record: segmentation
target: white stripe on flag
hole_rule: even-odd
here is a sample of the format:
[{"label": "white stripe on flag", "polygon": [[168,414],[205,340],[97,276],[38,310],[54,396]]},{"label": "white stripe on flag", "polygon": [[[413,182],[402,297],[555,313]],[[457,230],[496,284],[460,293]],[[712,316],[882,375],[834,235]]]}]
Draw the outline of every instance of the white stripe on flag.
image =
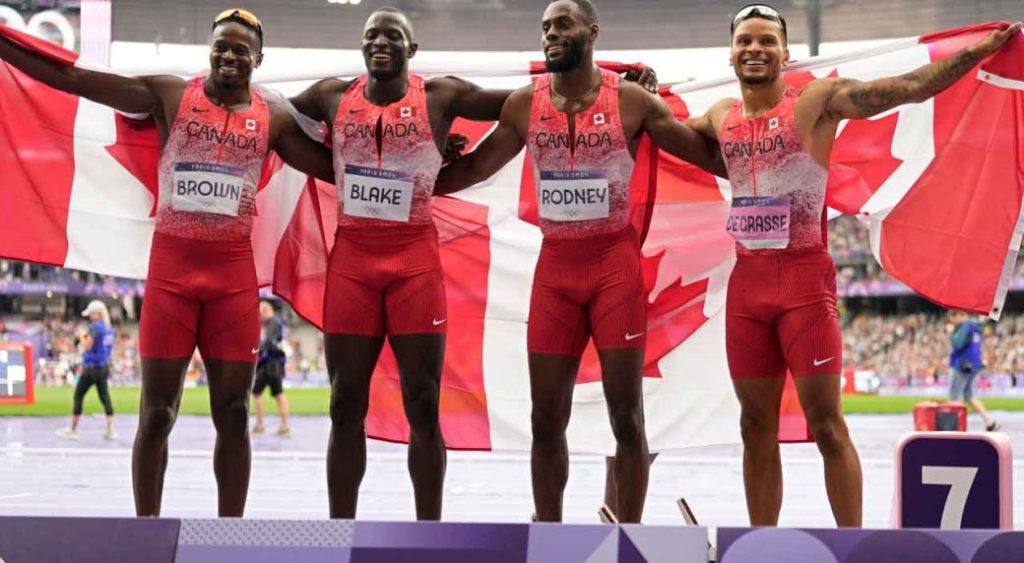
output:
[{"label": "white stripe on flag", "polygon": [[999,87],[1013,90],[1024,91],[1024,81],[1017,80],[1003,77],[981,69],[979,69],[977,77],[980,81]]}]

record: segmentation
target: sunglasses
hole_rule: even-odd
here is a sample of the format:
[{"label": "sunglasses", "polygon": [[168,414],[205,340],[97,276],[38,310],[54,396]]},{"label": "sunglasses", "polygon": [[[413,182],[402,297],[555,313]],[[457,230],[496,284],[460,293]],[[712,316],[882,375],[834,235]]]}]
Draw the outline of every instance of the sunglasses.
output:
[{"label": "sunglasses", "polygon": [[234,8],[223,11],[214,18],[213,28],[226,21],[234,21],[242,24],[256,31],[262,41],[263,37],[263,30],[261,22],[253,13],[243,9]]},{"label": "sunglasses", "polygon": [[786,22],[781,13],[773,7],[762,4],[753,4],[745,7],[738,11],[732,22],[731,29],[733,33],[738,24],[748,19],[756,17],[777,21],[782,26],[784,34],[787,34]]}]

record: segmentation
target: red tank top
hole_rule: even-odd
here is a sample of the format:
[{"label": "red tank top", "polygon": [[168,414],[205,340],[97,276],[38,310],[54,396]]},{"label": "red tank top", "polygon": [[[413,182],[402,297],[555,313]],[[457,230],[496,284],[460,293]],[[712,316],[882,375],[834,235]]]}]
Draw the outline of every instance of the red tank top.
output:
[{"label": "red tank top", "polygon": [[570,139],[566,114],[555,109],[551,99],[551,74],[545,74],[535,78],[527,145],[532,161],[537,190],[539,225],[543,235],[550,238],[575,239],[622,230],[630,224],[629,190],[634,164],[621,123],[619,101],[619,75],[602,69],[602,81],[597,99],[591,107],[575,115],[575,139]]},{"label": "red tank top", "polygon": [[794,109],[798,96],[791,88],[776,106],[762,116],[752,119],[744,118],[742,102],[737,103],[730,111],[722,124],[719,139],[733,191],[732,209],[726,229],[738,240],[737,254],[745,254],[828,248],[824,200],[829,171],[820,165],[802,144],[795,124]]},{"label": "red tank top", "polygon": [[[402,99],[387,106],[374,105],[364,97],[365,75],[351,84],[341,102],[333,126],[333,153],[338,195],[338,225],[343,226],[377,225],[387,226],[432,224],[431,204],[434,185],[442,164],[442,156],[437,148],[430,125],[423,78],[411,74],[406,94]],[[381,135],[380,148],[377,141],[378,127]]]},{"label": "red tank top", "polygon": [[210,102],[203,91],[204,77],[198,77],[188,82],[166,143],[161,153],[159,168],[160,193],[156,218],[156,232],[170,235],[201,240],[247,240],[251,235],[257,190],[269,145],[270,114],[265,100],[254,90],[250,90],[251,102],[249,108],[241,112],[228,111]]}]

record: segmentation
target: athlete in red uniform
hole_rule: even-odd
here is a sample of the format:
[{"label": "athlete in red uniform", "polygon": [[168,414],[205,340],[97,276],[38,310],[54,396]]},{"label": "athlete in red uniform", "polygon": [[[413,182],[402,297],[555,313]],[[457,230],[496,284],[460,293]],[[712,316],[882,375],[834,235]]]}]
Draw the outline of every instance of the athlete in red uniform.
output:
[{"label": "athlete in red uniform", "polygon": [[724,176],[724,168],[713,145],[675,118],[661,98],[594,66],[594,43],[599,33],[596,11],[589,0],[559,0],[549,4],[541,22],[547,74],[513,93],[503,108],[499,125],[477,150],[442,170],[434,193],[449,193],[476,184],[498,171],[527,146],[534,165],[543,243],[535,274],[528,324],[528,344],[533,414],[532,475],[537,518],[542,521],[560,521],[562,516],[562,496],[569,472],[565,431],[569,420],[574,383],[585,344],[592,336],[599,354],[612,428],[617,442],[615,469],[620,522],[639,522],[642,513],[647,484],[649,462],[642,404],[642,371],[646,330],[646,299],[640,267],[640,239],[630,220],[629,183],[640,135],[647,132],[662,149]]},{"label": "athlete in red uniform", "polygon": [[327,181],[334,181],[329,152],[305,136],[284,107],[265,99],[249,87],[252,71],[262,63],[263,31],[258,18],[243,10],[226,10],[214,20],[210,55],[211,75],[187,81],[175,76],[126,77],[64,66],[0,37],[0,58],[43,83],[129,113],[152,113],[160,135],[159,200],[140,330],[142,365],[142,391],[139,424],[133,451],[133,482],[137,515],[159,515],[167,456],[167,440],[177,414],[185,373],[197,345],[207,369],[213,418],[217,433],[213,464],[219,492],[218,512],[222,517],[243,515],[250,470],[247,403],[259,344],[258,291],[250,239],[258,183],[268,149],[276,150],[290,165]]},{"label": "athlete in red uniform", "polygon": [[817,79],[798,92],[788,88],[780,74],[788,59],[786,25],[780,12],[760,3],[740,10],[734,20],[731,61],[741,85],[742,100],[724,99],[692,124],[705,136],[720,143],[733,189],[732,211],[726,228],[737,240],[738,261],[729,283],[726,311],[727,357],[741,407],[741,427],[744,446],[744,478],[751,525],[777,525],[782,498],[781,466],[777,439],[779,407],[787,368],[795,377],[799,398],[825,464],[827,491],[838,526],[861,526],[862,480],[859,461],[842,415],[839,390],[842,346],[836,310],[835,267],[827,251],[824,199],[831,148],[841,119],[866,118],[905,103],[923,101],[955,83],[1020,29],[1019,24],[992,35],[948,59],[925,66],[906,75],[867,82],[838,78]]}]

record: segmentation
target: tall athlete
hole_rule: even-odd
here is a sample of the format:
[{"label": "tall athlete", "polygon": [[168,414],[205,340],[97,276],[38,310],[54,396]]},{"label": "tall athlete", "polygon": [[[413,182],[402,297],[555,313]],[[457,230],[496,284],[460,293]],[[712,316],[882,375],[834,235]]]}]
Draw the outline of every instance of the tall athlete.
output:
[{"label": "tall athlete", "polygon": [[[418,519],[437,520],[441,515],[446,456],[438,409],[447,324],[446,299],[431,206],[435,178],[441,167],[450,128],[455,118],[496,121],[510,91],[488,91],[452,76],[426,79],[409,73],[408,64],[418,51],[412,24],[404,13],[394,8],[380,8],[367,19],[361,45],[368,74],[352,81],[324,79],[291,100],[307,116],[331,124],[338,193],[338,228],[329,266],[324,310],[325,354],[332,385],[331,412],[332,429],[328,447],[328,486],[331,518],[355,518],[359,487],[366,468],[365,418],[368,410],[370,381],[386,336],[395,354],[401,380],[404,409],[410,424],[409,462]],[[631,77],[652,89],[657,82],[650,70]]]},{"label": "tall athlete", "polygon": [[246,499],[250,470],[247,403],[259,347],[258,289],[250,240],[258,184],[269,149],[277,151],[290,165],[327,181],[334,181],[329,152],[303,134],[284,106],[268,101],[249,86],[252,73],[262,62],[263,29],[259,19],[243,9],[224,10],[213,22],[209,75],[187,81],[175,76],[126,77],[65,66],[27,50],[5,38],[0,38],[0,58],[49,86],[130,113],[152,113],[160,135],[159,199],[140,329],[142,388],[139,425],[134,445],[132,465],[136,511],[139,516],[159,515],[167,460],[167,440],[178,411],[185,373],[197,344],[206,365],[213,419],[217,432],[214,459],[219,516],[242,516]]},{"label": "tall athlete", "polygon": [[442,170],[435,193],[450,193],[482,181],[499,170],[526,146],[533,161],[538,188],[540,227],[544,238],[534,278],[528,325],[529,366],[533,412],[532,478],[537,520],[561,521],[563,492],[568,475],[566,432],[581,354],[592,336],[598,351],[611,424],[617,443],[615,467],[619,520],[638,523],[642,514],[648,478],[648,452],[642,403],[642,374],[646,328],[646,299],[640,267],[640,239],[630,221],[629,186],[640,136],[645,132],[665,151],[723,175],[724,169],[714,147],[693,130],[676,120],[667,105],[658,97],[594,65],[594,44],[600,32],[596,10],[590,0],[559,0],[549,4],[541,21],[546,74],[509,96],[497,127],[478,149]]},{"label": "tall athlete", "polygon": [[841,341],[836,309],[835,267],[828,253],[824,198],[831,150],[840,120],[866,118],[903,104],[926,100],[953,84],[1020,31],[1020,23],[998,32],[948,58],[900,76],[865,82],[837,77],[815,80],[799,91],[788,88],[781,75],[788,58],[786,21],[776,9],[759,3],[739,10],[732,24],[731,63],[740,82],[743,100],[723,99],[692,124],[707,137],[720,143],[733,189],[732,211],[726,228],[737,240],[738,261],[729,283],[726,312],[727,355],[735,389],[741,405],[741,428],[744,447],[744,478],[751,525],[777,525],[782,498],[781,464],[777,439],[779,408],[786,370],[793,372],[801,405],[824,461],[827,492],[838,526],[860,526],[862,518],[862,478],[859,460],[843,418],[840,401]]}]

